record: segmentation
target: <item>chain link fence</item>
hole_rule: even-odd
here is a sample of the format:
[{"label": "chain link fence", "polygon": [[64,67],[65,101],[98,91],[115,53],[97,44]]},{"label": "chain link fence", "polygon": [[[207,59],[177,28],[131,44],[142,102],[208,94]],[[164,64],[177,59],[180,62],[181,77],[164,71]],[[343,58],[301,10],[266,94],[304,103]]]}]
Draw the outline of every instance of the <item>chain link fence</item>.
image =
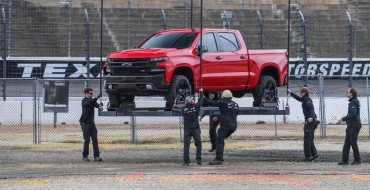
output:
[{"label": "chain link fence", "polygon": [[[0,132],[0,146],[32,144],[79,143],[83,141],[81,129],[78,122],[81,112],[81,101],[84,95],[83,90],[87,84],[98,92],[100,87],[100,80],[91,80],[87,82],[83,80],[64,80],[69,82],[68,105],[68,112],[62,113],[47,112],[45,108],[45,96],[46,84],[51,80],[31,79],[3,79],[2,82],[6,81],[8,96],[5,100],[0,101]],[[143,143],[165,143],[182,141],[183,128],[182,117],[175,116],[169,117],[155,117],[99,116],[96,109],[95,121],[98,127],[99,142],[110,144]],[[278,109],[285,109],[286,105],[290,107],[290,115],[238,115],[238,128],[231,138],[236,139],[277,139],[282,138],[301,139],[303,134],[303,116],[301,103],[286,95],[285,87],[279,89],[280,104]],[[310,76],[308,86],[311,91],[310,95],[313,100],[316,112],[322,123],[316,133],[317,138],[344,138],[346,125],[339,125],[335,124],[339,117],[346,115],[348,102],[345,93],[348,88],[348,79],[334,78],[327,77],[322,79],[323,88],[320,87],[320,81],[318,76]],[[363,127],[360,133],[360,138],[369,138],[369,87],[368,78],[360,78],[354,78],[354,86],[358,91],[361,108],[361,116]],[[136,107],[165,104],[163,97],[135,97]],[[298,78],[292,75],[290,82],[290,89],[294,92],[298,92],[304,85],[303,77]],[[203,141],[208,141],[209,118],[207,115],[201,122],[202,137]],[[251,107],[253,100],[252,96],[248,94],[242,98],[233,98],[242,107]],[[108,100],[105,93],[101,101],[106,105]]]}]

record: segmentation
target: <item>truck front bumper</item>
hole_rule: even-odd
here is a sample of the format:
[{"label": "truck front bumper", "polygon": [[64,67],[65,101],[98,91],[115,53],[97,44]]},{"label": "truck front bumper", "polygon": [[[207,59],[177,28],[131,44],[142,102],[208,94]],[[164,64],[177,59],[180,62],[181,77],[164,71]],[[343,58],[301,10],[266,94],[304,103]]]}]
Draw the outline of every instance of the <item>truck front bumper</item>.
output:
[{"label": "truck front bumper", "polygon": [[157,75],[129,76],[109,76],[109,75],[105,77],[105,82],[104,86],[107,93],[116,93],[128,95],[142,96],[157,95],[163,95],[169,93],[170,83],[165,82],[165,74],[155,74]]}]

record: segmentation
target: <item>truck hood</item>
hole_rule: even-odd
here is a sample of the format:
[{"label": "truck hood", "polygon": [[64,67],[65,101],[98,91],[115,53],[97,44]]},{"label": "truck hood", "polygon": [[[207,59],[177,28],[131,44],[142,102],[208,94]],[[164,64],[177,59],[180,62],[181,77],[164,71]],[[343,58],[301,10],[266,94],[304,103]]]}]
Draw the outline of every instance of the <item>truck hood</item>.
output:
[{"label": "truck hood", "polygon": [[135,58],[139,57],[142,58],[146,57],[147,58],[156,57],[160,57],[165,56],[170,52],[176,51],[178,49],[172,48],[165,48],[167,49],[159,48],[142,48],[138,49],[134,49],[126,50],[121,51],[113,52],[107,55],[108,58]]}]

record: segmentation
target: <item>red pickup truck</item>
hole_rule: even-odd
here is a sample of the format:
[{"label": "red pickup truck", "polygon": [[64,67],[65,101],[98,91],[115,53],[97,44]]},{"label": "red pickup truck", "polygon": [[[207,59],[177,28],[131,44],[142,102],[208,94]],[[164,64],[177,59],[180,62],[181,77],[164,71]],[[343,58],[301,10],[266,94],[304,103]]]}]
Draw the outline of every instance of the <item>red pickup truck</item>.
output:
[{"label": "red pickup truck", "polygon": [[[122,102],[132,102],[135,96],[150,96],[163,95],[166,99],[166,107],[172,107],[177,100],[181,101],[187,96],[199,91],[200,87],[200,78],[202,79],[202,87],[206,95],[212,99],[219,98],[221,91],[228,89],[232,91],[234,97],[241,97],[248,92],[253,94],[254,101],[253,106],[260,106],[263,101],[277,101],[277,87],[284,85],[287,77],[287,50],[248,50],[239,31],[226,29],[203,29],[202,45],[200,49],[200,29],[178,29],[159,31],[151,35],[139,45],[133,49],[114,52],[108,54],[105,70],[104,87],[109,97],[109,108],[118,108]],[[200,56],[202,52],[202,70],[200,67]],[[200,70],[203,72],[200,77]]]}]

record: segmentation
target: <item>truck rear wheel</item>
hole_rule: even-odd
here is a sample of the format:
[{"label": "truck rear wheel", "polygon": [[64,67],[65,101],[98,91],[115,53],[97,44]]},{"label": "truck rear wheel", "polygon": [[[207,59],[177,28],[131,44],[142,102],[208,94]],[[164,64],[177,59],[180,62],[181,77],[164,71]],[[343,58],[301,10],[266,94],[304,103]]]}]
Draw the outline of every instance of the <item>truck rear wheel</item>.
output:
[{"label": "truck rear wheel", "polygon": [[112,108],[119,108],[121,103],[124,102],[133,102],[134,100],[134,96],[129,95],[125,96],[122,96],[119,94],[108,93],[109,103],[109,107]]},{"label": "truck rear wheel", "polygon": [[264,101],[277,101],[277,86],[276,82],[273,77],[265,75],[262,75],[260,78],[258,85],[254,92],[252,94],[254,99],[253,106],[256,107],[261,106],[263,100]]},{"label": "truck rear wheel", "polygon": [[175,103],[175,102],[184,101],[187,96],[191,96],[192,94],[192,87],[189,81],[186,76],[180,75],[174,75],[171,82],[169,94],[166,97],[166,107],[168,108],[172,108]]}]

